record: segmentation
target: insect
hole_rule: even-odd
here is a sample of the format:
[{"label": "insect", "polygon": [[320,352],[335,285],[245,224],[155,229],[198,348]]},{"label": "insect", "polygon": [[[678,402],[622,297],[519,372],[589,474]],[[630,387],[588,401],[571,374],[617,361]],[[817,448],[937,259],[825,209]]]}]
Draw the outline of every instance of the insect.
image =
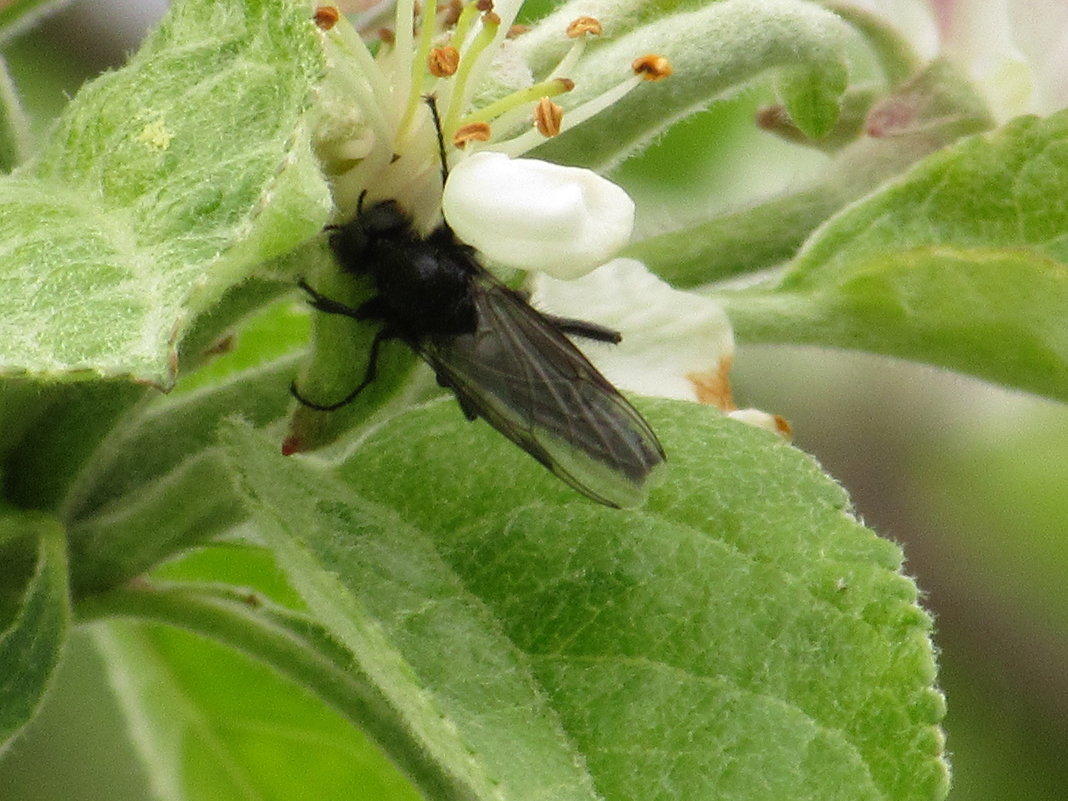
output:
[{"label": "insect", "polygon": [[432,367],[441,386],[451,390],[469,421],[481,417],[568,484],[599,503],[615,507],[632,506],[644,501],[651,475],[666,457],[653,429],[566,336],[618,344],[621,334],[595,324],[545,315],[529,305],[525,295],[502,284],[479,263],[475,250],[459,240],[445,222],[423,238],[415,230],[411,217],[392,199],[363,208],[363,197],[354,219],[329,231],[329,244],[342,271],[371,278],[377,293],[355,309],[324,296],[302,280],[299,285],[309,295],[311,305],[322,312],[382,323],[371,344],[363,378],[347,396],[334,403],[318,404],[302,396],[294,383],[291,390],[300,403],[325,412],[347,405],[375,379],[381,344],[390,339],[401,340]]}]

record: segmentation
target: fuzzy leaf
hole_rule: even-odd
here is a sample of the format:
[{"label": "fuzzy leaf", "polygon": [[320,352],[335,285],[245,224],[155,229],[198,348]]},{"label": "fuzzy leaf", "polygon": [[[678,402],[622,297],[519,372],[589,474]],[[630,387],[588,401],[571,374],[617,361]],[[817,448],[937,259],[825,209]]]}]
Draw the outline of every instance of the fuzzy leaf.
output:
[{"label": "fuzzy leaf", "polygon": [[168,388],[174,378],[177,342],[198,313],[213,305],[230,286],[246,278],[257,263],[286,250],[317,232],[330,211],[329,195],[311,150],[309,108],[324,66],[318,30],[302,5],[258,0],[188,0],[175,4],[159,29],[124,69],[100,77],[79,92],[33,163],[13,178],[0,182],[0,236],[4,242],[3,275],[5,290],[0,302],[0,370],[52,375],[81,371],[86,375],[127,376]]},{"label": "fuzzy leaf", "polygon": [[281,459],[261,437],[238,425],[226,431],[234,465],[260,528],[313,613],[352,652],[358,668],[393,704],[386,726],[422,760],[407,771],[439,781],[422,787],[434,799],[851,799],[943,799],[947,788],[938,723],[944,704],[934,688],[929,619],[918,606],[914,583],[900,574],[901,552],[855,522],[843,493],[809,459],[777,438],[685,403],[642,403],[669,452],[670,479],[641,511],[608,510],[583,500],[482,424],[467,425],[453,403],[436,403],[401,415],[368,436],[336,475],[301,457]]},{"label": "fuzzy leaf", "polygon": [[1068,211],[1057,199],[1068,193],[1068,112],[1044,119],[1021,118],[990,135],[970,138],[921,162],[904,177],[847,210],[818,231],[774,290],[725,296],[738,334],[748,341],[799,342],[862,349],[931,363],[1068,401]]}]

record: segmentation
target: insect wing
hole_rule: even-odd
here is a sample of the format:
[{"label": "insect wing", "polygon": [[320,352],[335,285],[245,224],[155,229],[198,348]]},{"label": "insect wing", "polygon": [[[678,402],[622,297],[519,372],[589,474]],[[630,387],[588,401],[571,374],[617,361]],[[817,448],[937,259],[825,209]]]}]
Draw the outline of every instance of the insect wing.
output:
[{"label": "insect wing", "polygon": [[486,275],[478,275],[473,290],[479,324],[472,334],[426,339],[418,349],[434,369],[440,381],[453,390],[468,417],[480,417],[533,456],[566,483],[595,500],[611,506],[634,506],[644,501],[654,469],[665,460],[661,445],[645,420],[554,325],[513,292]]}]

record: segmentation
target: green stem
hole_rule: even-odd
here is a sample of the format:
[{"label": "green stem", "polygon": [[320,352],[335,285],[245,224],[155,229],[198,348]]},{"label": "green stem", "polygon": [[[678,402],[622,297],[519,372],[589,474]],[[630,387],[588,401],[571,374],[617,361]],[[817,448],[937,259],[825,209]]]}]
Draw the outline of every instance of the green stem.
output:
[{"label": "green stem", "polygon": [[845,198],[831,187],[822,185],[817,188],[773,200],[758,206],[632,243],[619,255],[636,259],[650,266],[657,274],[676,287],[687,288],[763,270],[789,260],[815,227],[843,205]]}]

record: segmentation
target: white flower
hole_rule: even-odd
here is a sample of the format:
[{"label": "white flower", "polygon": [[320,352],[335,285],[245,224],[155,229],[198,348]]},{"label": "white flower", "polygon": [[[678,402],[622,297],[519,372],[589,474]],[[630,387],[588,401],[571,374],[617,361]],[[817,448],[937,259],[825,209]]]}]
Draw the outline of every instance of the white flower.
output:
[{"label": "white flower", "polygon": [[560,281],[541,275],[535,279],[532,305],[557,316],[586,319],[620,332],[623,338],[619,345],[579,343],[604,376],[617,386],[640,394],[730,405],[727,377],[734,351],[733,332],[723,308],[713,299],[677,290],[654,275],[639,261],[621,258],[610,262],[578,280]]},{"label": "white flower", "polygon": [[512,267],[542,272],[564,280],[580,277],[606,261],[630,239],[634,218],[634,203],[622,188],[591,171],[532,159],[511,158],[504,154],[486,151],[474,154],[454,167],[446,184],[441,206],[446,220],[457,235],[492,260]]},{"label": "white flower", "polygon": [[[333,176],[335,198],[343,217],[355,213],[362,203],[393,199],[411,216],[420,232],[429,233],[444,219],[459,239],[504,266],[532,271],[533,303],[549,313],[598,323],[623,333],[623,344],[579,343],[608,379],[625,390],[716,405],[728,412],[734,410],[728,376],[733,356],[733,333],[723,309],[711,299],[673,289],[634,260],[620,259],[604,264],[628,242],[634,222],[634,203],[622,188],[589,170],[520,157],[527,151],[602,112],[644,82],[670,77],[671,63],[657,54],[638,55],[614,88],[566,109],[555,102],[575,87],[569,75],[585,52],[587,40],[600,34],[600,24],[592,17],[579,17],[559,36],[573,40],[568,53],[537,83],[507,37],[521,0],[497,0],[491,6],[473,1],[421,5],[436,12],[423,17],[412,0],[397,0],[393,30],[373,55],[344,19],[324,34],[336,49],[334,91],[336,115],[323,119],[317,144]],[[365,24],[380,19],[381,3],[369,3]],[[762,426],[775,418],[755,412]],[[449,176],[442,187],[442,154]]]},{"label": "white flower", "polygon": [[[558,102],[576,86],[568,76],[585,51],[586,40],[599,34],[597,21],[583,16],[558,35],[572,44],[567,54],[546,77],[536,83],[509,35],[522,0],[415,4],[414,0],[396,0],[392,30],[373,54],[345,18],[324,30],[332,69],[322,105],[327,111],[318,127],[317,146],[333,179],[334,194],[341,218],[352,217],[361,201],[392,199],[412,216],[419,231],[428,232],[440,223],[442,206],[441,149],[454,175],[445,213],[459,235],[496,261],[527,269],[557,267],[565,275],[581,274],[607,258],[629,237],[634,207],[622,190],[591,172],[528,160],[508,162],[502,153],[515,158],[605,110],[645,81],[661,80],[672,73],[666,58],[652,54],[638,56],[616,85],[598,96],[564,109]],[[516,245],[502,253],[485,229],[496,226],[513,232]],[[380,22],[384,4],[371,1],[358,23]],[[427,102],[432,97],[440,120],[441,145]],[[538,228],[543,224],[558,231],[554,238]]]}]

